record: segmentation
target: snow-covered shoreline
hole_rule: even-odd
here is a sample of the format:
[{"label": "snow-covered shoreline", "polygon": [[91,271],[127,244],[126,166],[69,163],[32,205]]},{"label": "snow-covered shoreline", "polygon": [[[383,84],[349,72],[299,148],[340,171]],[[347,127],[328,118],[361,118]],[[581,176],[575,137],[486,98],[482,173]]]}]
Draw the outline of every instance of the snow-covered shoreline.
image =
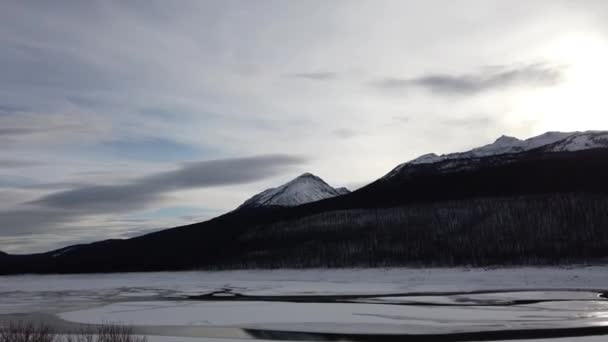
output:
[{"label": "snow-covered shoreline", "polygon": [[[603,326],[608,315],[608,304],[598,296],[608,288],[608,266],[569,266],[565,267],[519,267],[488,269],[472,268],[430,268],[259,270],[50,275],[0,276],[0,319],[26,315],[62,318],[68,322],[97,323],[116,320],[135,325],[140,332],[151,335],[165,334],[170,331],[183,340],[195,335],[212,339],[223,327],[231,327],[230,333],[223,337],[233,338],[241,335],[233,331],[235,327],[283,330],[376,333],[447,332],[476,325],[481,330],[533,326],[568,328],[582,326]],[[252,296],[291,296],[374,295],[366,299],[332,303],[324,302],[297,303],[288,301],[239,301],[238,297],[233,301],[212,298],[205,301],[188,300],[188,296],[213,293],[217,291]],[[598,337],[573,339],[579,341],[599,341]],[[471,294],[472,290],[489,292]],[[444,292],[464,292],[460,294],[448,294]],[[512,304],[517,299],[523,304]],[[151,340],[162,340],[159,335]]]},{"label": "snow-covered shoreline", "polygon": [[464,291],[511,288],[564,288],[601,289],[608,288],[608,266],[578,266],[573,265],[560,267],[528,267],[480,268],[411,268],[339,269],[303,269],[206,271],[127,273],[79,274],[57,275],[22,275],[0,276],[0,293],[17,291],[22,292],[92,290],[114,289],[123,287],[147,289],[168,290],[177,293],[190,293],[231,288],[244,290],[249,294],[263,294],[268,290],[274,293],[298,293],[302,291],[309,293],[318,291],[334,293],[373,293],[395,291]]}]

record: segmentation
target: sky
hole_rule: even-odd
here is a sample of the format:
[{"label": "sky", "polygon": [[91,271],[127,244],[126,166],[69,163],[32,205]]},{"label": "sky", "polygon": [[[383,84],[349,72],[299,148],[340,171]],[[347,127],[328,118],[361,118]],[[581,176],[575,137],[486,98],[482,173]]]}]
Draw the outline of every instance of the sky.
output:
[{"label": "sky", "polygon": [[2,0],[0,14],[0,251],[12,253],[31,253],[110,238],[126,238],[178,225],[202,221],[229,211],[262,190],[279,185],[305,172],[312,172],[333,185],[355,189],[384,175],[397,165],[423,154],[457,152],[490,143],[503,134],[525,139],[549,131],[608,130],[606,93],[608,82],[608,2],[551,0],[521,1],[494,0],[430,1],[338,1],[231,1],[42,1]]}]

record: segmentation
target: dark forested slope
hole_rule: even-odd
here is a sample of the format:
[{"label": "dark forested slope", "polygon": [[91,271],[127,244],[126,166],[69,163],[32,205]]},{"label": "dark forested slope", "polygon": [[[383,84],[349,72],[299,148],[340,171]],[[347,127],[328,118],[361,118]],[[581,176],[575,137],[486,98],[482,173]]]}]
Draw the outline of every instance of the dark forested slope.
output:
[{"label": "dark forested slope", "polygon": [[407,165],[363,188],[348,194],[294,207],[264,207],[239,209],[209,221],[166,230],[127,240],[109,240],[36,255],[0,257],[0,273],[43,272],[93,272],[260,267],[325,267],[344,266],[501,264],[546,263],[599,260],[608,255],[608,149],[597,148],[578,151],[548,152],[541,150],[461,160],[446,160],[431,164],[417,164]]}]

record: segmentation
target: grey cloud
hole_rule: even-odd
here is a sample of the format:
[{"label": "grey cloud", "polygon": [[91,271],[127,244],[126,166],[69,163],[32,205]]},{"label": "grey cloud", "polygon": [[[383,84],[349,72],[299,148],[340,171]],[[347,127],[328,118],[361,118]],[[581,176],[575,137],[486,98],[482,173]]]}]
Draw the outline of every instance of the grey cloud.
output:
[{"label": "grey cloud", "polygon": [[[111,81],[111,77],[93,63],[85,61],[67,50],[43,48],[27,41],[14,44],[3,42],[3,54],[0,59],[4,63],[0,69],[3,73],[2,84],[11,84],[15,87],[51,87],[59,89],[77,88],[86,89],[107,90]],[[96,78],[90,78],[93,74]]]},{"label": "grey cloud", "polygon": [[265,155],[243,158],[223,159],[182,164],[177,170],[158,173],[135,180],[130,183],[121,185],[103,185],[87,186],[71,190],[54,193],[29,203],[48,208],[63,209],[86,214],[122,212],[142,208],[149,204],[161,199],[165,193],[183,189],[232,185],[252,182],[279,174],[291,167],[304,162],[304,158],[285,155]]},{"label": "grey cloud", "polygon": [[496,119],[489,116],[473,116],[475,117],[461,118],[457,118],[442,120],[442,124],[450,126],[463,126],[467,127],[480,126],[488,126],[493,124],[497,122]]},{"label": "grey cloud", "polygon": [[28,186],[36,182],[33,178],[17,175],[0,175],[0,188],[16,189]]},{"label": "grey cloud", "polygon": [[337,77],[337,73],[333,72],[311,72],[309,73],[296,73],[283,75],[283,77],[290,78],[296,78],[322,81],[335,79]]},{"label": "grey cloud", "polygon": [[138,227],[132,223],[125,221],[102,220],[95,223],[86,225],[76,224],[78,217],[67,211],[54,209],[28,208],[11,211],[0,212],[0,221],[2,225],[0,231],[0,250],[11,253],[31,253],[47,251],[67,246],[112,238],[122,238],[145,234],[153,230],[149,227]]},{"label": "grey cloud", "polygon": [[411,119],[407,116],[394,116],[391,118],[395,121],[402,123],[409,123]]},{"label": "grey cloud", "polygon": [[33,134],[37,132],[38,131],[34,129],[24,128],[0,128],[0,136],[15,136],[28,135]]},{"label": "grey cloud", "polygon": [[[56,192],[28,203],[20,209],[0,211],[0,233],[4,249],[16,252],[44,248],[49,249],[67,245],[66,236],[73,235],[76,241],[89,241],[108,237],[109,232],[100,233],[100,229],[86,228],[74,224],[89,215],[126,212],[132,210],[141,209],[157,200],[161,199],[166,192],[183,189],[241,184],[255,181],[281,173],[296,165],[305,162],[304,158],[285,155],[263,155],[251,157],[215,160],[187,163],[172,171],[162,172],[139,178],[127,184],[106,186],[98,185],[81,186],[72,190]],[[128,236],[138,235],[151,231],[149,224],[127,232]],[[123,232],[128,221],[114,222],[115,232]],[[32,244],[29,236],[34,236],[41,241]]]},{"label": "grey cloud", "polygon": [[[53,182],[45,183],[36,181],[36,179],[26,177],[5,175],[0,175],[0,187],[9,189],[30,190],[58,190],[71,189],[85,186],[85,183],[67,182]],[[28,167],[38,165],[42,165],[42,163],[38,164],[28,165],[27,164],[22,166],[17,164],[2,165],[2,161],[0,161],[0,168],[12,168]],[[16,161],[14,162],[20,163],[20,161]],[[9,160],[8,162],[13,162]]]},{"label": "grey cloud", "polygon": [[340,138],[346,139],[351,138],[360,134],[359,132],[349,129],[344,128],[342,129],[337,129],[333,131],[333,134]]},{"label": "grey cloud", "polygon": [[24,235],[43,232],[50,231],[72,221],[75,218],[65,211],[53,209],[30,208],[18,209],[20,210],[4,211],[0,211],[0,236],[7,236]]},{"label": "grey cloud", "polygon": [[475,94],[487,91],[511,87],[526,86],[549,86],[554,85],[560,82],[562,77],[562,68],[551,66],[544,64],[530,64],[528,65],[513,67],[502,66],[485,68],[476,73],[464,74],[429,74],[415,78],[386,78],[373,83],[377,88],[389,90],[404,89],[413,87],[422,88],[437,94],[452,95],[468,95]]},{"label": "grey cloud", "polygon": [[[170,221],[160,221],[156,219],[136,221],[127,217],[105,218],[100,218],[83,225],[78,222],[78,217],[67,211],[52,209],[29,208],[12,211],[0,211],[0,222],[7,223],[0,230],[0,251],[12,253],[32,253],[48,251],[72,245],[108,239],[118,239],[135,237],[177,225],[203,221],[210,218],[209,216],[199,216],[185,217]],[[219,212],[210,212],[209,214],[219,214]]]},{"label": "grey cloud", "polygon": [[6,159],[0,159],[0,168],[20,168],[37,166],[42,164],[41,162],[29,160]]},{"label": "grey cloud", "polygon": [[123,212],[143,208],[148,204],[152,203],[161,199],[162,195],[162,190],[146,186],[146,184],[129,184],[127,185],[105,185],[89,186],[50,194],[30,203],[50,208],[64,209],[85,214],[107,213],[114,212]]},{"label": "grey cloud", "polygon": [[26,111],[26,108],[24,107],[8,105],[0,105],[0,115],[3,114],[12,114],[20,112]]},{"label": "grey cloud", "polygon": [[397,89],[406,88],[412,86],[412,80],[410,79],[394,78],[392,77],[389,77],[376,81],[372,83],[375,87],[382,89]]},{"label": "grey cloud", "polygon": [[[50,236],[46,234],[35,233],[33,234],[25,234],[13,236],[2,236],[2,245],[0,245],[0,252],[6,252],[10,254],[14,254],[35,253],[58,249],[60,247],[64,247],[72,244],[72,240],[65,236],[59,242],[56,236]],[[78,243],[81,241],[76,241],[74,242]]]},{"label": "grey cloud", "polygon": [[53,182],[51,183],[36,183],[23,186],[19,187],[20,189],[37,190],[52,190],[69,189],[73,188],[82,187],[86,185],[82,183],[66,182]]},{"label": "grey cloud", "polygon": [[108,170],[95,170],[91,171],[80,171],[72,173],[72,175],[79,176],[99,176],[116,174],[117,172],[118,171]]},{"label": "grey cloud", "polygon": [[61,125],[57,126],[51,126],[43,128],[30,128],[18,127],[0,128],[0,137],[21,136],[52,132],[53,131],[75,131],[84,129],[84,127],[80,125]]}]

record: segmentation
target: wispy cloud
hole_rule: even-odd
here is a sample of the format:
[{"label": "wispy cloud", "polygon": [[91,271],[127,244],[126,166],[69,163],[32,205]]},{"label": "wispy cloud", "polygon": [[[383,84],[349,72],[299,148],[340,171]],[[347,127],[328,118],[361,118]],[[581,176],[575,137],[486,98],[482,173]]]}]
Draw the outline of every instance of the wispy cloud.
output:
[{"label": "wispy cloud", "polygon": [[334,135],[340,138],[345,139],[351,138],[361,134],[361,132],[346,128],[340,128],[342,129],[337,129],[332,132]]},{"label": "wispy cloud", "polygon": [[82,144],[89,141],[98,139],[104,137],[100,133],[105,131],[109,132],[109,124],[104,124],[100,119],[89,113],[71,110],[63,112],[21,112],[16,114],[0,115],[0,143],[14,146],[19,145],[32,145],[48,147],[50,143],[72,141],[76,141]]},{"label": "wispy cloud", "polygon": [[38,130],[26,128],[0,128],[0,136],[17,136],[33,134],[38,132]]},{"label": "wispy cloud", "polygon": [[[163,227],[163,222],[186,223],[186,218],[178,220],[159,220],[158,212],[166,216],[175,211],[174,207],[163,208],[160,202],[166,194],[175,191],[250,183],[279,175],[306,161],[303,157],[284,155],[262,155],[258,156],[184,163],[175,170],[155,173],[135,179],[125,184],[108,185],[46,184],[46,188],[50,190],[63,186],[73,186],[73,189],[55,192],[24,204],[18,209],[0,210],[0,234],[5,242],[11,240],[29,248],[27,242],[21,240],[20,236],[41,234],[46,241],[42,241],[37,245],[57,247],[66,243],[59,237],[73,237],[79,241],[90,241],[91,237],[106,238],[113,236],[133,236]],[[156,214],[139,221],[130,221],[129,217],[134,213],[149,208]],[[187,212],[200,214],[195,216],[201,220],[217,214],[217,210],[209,209],[205,212],[201,209]],[[96,224],[94,230],[86,219],[97,217],[109,225],[103,229]],[[29,184],[30,180],[24,179],[21,183],[29,183],[19,186],[24,189],[44,187],[45,184]],[[102,218],[108,215],[121,218],[110,222]],[[18,246],[9,245],[9,251],[19,251]],[[178,216],[185,216],[183,212],[174,212]],[[10,181],[11,185],[21,180],[14,179]],[[48,237],[51,232],[56,234],[54,238]],[[146,218],[146,211],[138,215]]]},{"label": "wispy cloud", "polygon": [[2,105],[0,103],[0,115],[4,115],[13,114],[26,111],[26,108],[22,106]]},{"label": "wispy cloud", "polygon": [[199,159],[214,154],[218,154],[217,151],[187,144],[165,138],[153,137],[144,137],[135,139],[117,139],[101,142],[92,147],[93,153],[97,153],[113,157],[118,159],[133,160],[160,161],[174,161]]},{"label": "wispy cloud", "polygon": [[393,116],[392,119],[395,123],[396,122],[403,124],[409,123],[411,120],[412,119],[408,116],[402,116],[396,115],[398,116]]},{"label": "wispy cloud", "polygon": [[462,74],[449,74],[433,73],[414,78],[396,78],[390,77],[373,82],[374,86],[380,89],[391,90],[413,88],[423,88],[436,94],[451,95],[470,95],[500,89],[523,86],[534,87],[551,86],[560,82],[562,78],[562,67],[551,66],[544,64],[531,64],[520,66],[504,66],[484,68],[476,73]]},{"label": "wispy cloud", "polygon": [[102,185],[88,186],[50,194],[29,203],[43,207],[67,210],[88,214],[123,212],[144,208],[149,204],[160,200],[164,194],[174,191],[188,189],[231,185],[247,183],[278,175],[292,167],[304,162],[305,158],[285,155],[264,155],[251,157],[226,159],[186,163],[180,166],[177,170],[161,172],[136,179],[129,183],[120,185]]},{"label": "wispy cloud", "polygon": [[[225,213],[255,192],[287,180],[276,167],[260,182],[222,187],[219,179],[177,185],[173,177],[195,178],[183,170],[203,168],[176,166],[178,162],[264,154],[315,155],[297,172],[314,171],[329,180],[338,180],[343,184],[377,178],[406,157],[433,151],[452,151],[466,144],[482,144],[496,132],[525,136],[536,128],[500,120],[508,109],[519,112],[529,122],[546,119],[513,103],[522,91],[556,84],[577,67],[565,69],[547,63],[574,63],[563,56],[550,54],[549,43],[558,42],[576,26],[582,32],[604,32],[606,19],[596,26],[595,20],[581,20],[586,12],[607,13],[594,5],[541,0],[513,7],[500,0],[475,1],[473,7],[454,2],[388,1],[379,6],[373,1],[303,1],[298,3],[275,1],[124,1],[62,1],[56,2],[5,0],[0,9],[0,177],[0,232],[21,229],[39,232],[25,240],[2,235],[0,249],[12,244],[33,248],[45,239],[80,241],[84,235],[104,238],[120,235],[121,228],[136,231],[164,226],[161,222],[130,223],[122,220],[140,209],[151,210],[164,206],[205,206]],[[466,117],[460,120],[456,113],[487,113],[497,121],[489,123]],[[532,58],[548,64],[512,64]],[[495,97],[492,102],[476,96],[487,93]],[[227,175],[234,171],[217,166]],[[242,162],[234,168],[248,169]],[[358,172],[344,172],[345,166]]]},{"label": "wispy cloud", "polygon": [[9,159],[0,159],[0,168],[8,169],[13,168],[23,168],[37,166],[42,164],[41,162],[32,160]]},{"label": "wispy cloud", "polygon": [[302,73],[297,73],[287,74],[283,75],[283,77],[288,78],[295,78],[312,80],[323,81],[332,80],[337,78],[337,73],[335,72],[304,72]]},{"label": "wispy cloud", "polygon": [[479,116],[474,116],[458,118],[450,118],[446,119],[441,122],[443,125],[450,126],[478,127],[483,126],[490,126],[496,124],[499,120],[493,117],[486,115],[477,115]]},{"label": "wispy cloud", "polygon": [[[0,211],[0,236],[4,237],[9,236],[28,235],[43,232],[50,232],[64,225],[73,221],[75,217],[67,212],[62,210],[38,208],[22,208],[24,209]],[[55,231],[55,233],[60,233],[60,231]]]}]

